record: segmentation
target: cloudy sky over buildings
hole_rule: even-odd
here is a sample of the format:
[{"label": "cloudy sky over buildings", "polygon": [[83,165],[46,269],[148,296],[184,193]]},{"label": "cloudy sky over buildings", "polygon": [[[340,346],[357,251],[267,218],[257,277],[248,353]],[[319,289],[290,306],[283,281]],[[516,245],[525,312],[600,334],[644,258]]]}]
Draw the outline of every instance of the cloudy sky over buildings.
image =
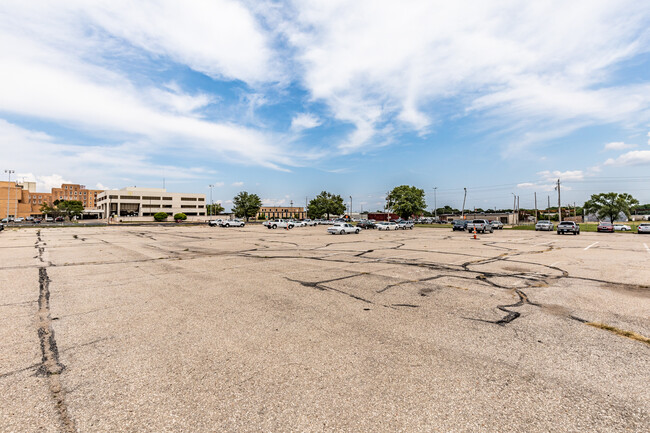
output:
[{"label": "cloudy sky over buildings", "polygon": [[545,205],[548,194],[554,203],[553,181],[561,177],[567,202],[583,202],[592,192],[629,191],[642,202],[650,202],[650,3],[635,1],[459,2],[358,0],[354,1],[102,1],[59,1],[3,1],[0,5],[0,137],[3,169],[14,169],[20,179],[36,180],[43,191],[66,181],[84,184],[90,188],[161,187],[164,177],[168,191],[208,193],[208,184],[216,185],[212,196],[225,203],[242,189],[259,194],[267,204],[301,203],[323,190],[354,197],[354,209],[381,209],[384,193],[396,185],[409,184],[426,189],[428,205],[433,205],[433,186],[438,187],[438,205],[461,206],[463,187],[468,187],[468,207],[512,207],[512,194],[521,195],[521,207],[533,207],[533,191]]}]

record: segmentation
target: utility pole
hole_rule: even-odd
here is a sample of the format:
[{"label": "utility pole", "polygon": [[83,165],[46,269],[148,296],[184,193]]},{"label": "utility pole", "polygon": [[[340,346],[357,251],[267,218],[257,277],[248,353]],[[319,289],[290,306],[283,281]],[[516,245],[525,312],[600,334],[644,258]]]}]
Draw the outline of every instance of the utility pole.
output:
[{"label": "utility pole", "polygon": [[535,210],[535,222],[539,221],[538,220],[538,214],[537,203],[536,192],[534,192]]},{"label": "utility pole", "polygon": [[9,209],[10,192],[11,174],[16,172],[14,171],[16,170],[5,169],[4,172],[9,174],[8,175],[8,184],[7,203],[7,212],[6,217],[8,222],[9,220],[9,213],[10,207]]},{"label": "utility pole", "polygon": [[547,205],[547,214],[550,208],[550,195],[547,195],[548,202]]},{"label": "utility pole", "polygon": [[351,219],[352,211],[352,197],[351,195],[349,196],[350,200],[350,210],[349,215]]},{"label": "utility pole", "polygon": [[513,216],[513,224],[515,224],[518,222],[516,216],[515,218],[516,212],[516,207],[517,197],[514,193],[510,193],[513,195],[513,206],[512,210]]},{"label": "utility pole", "polygon": [[434,187],[434,212],[435,220],[437,220],[437,187]]},{"label": "utility pole", "polygon": [[557,183],[557,187],[556,187],[558,194],[558,222],[561,222],[562,220],[561,198],[560,187],[560,180],[558,177]]},{"label": "utility pole", "polygon": [[463,204],[461,212],[461,218],[464,219],[464,213],[465,205],[466,201],[467,189],[468,188],[464,187],[464,195]]},{"label": "utility pole", "polygon": [[211,216],[213,208],[212,194],[212,190],[214,186],[215,185],[211,184],[209,185],[210,191],[210,206],[208,214],[208,216]]}]

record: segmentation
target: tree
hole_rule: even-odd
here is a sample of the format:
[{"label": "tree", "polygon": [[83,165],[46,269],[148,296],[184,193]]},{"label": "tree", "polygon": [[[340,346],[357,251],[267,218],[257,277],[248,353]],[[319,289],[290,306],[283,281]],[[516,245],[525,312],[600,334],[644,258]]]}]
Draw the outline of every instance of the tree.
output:
[{"label": "tree", "polygon": [[160,222],[164,221],[168,218],[168,214],[165,212],[158,212],[153,215],[155,221]]},{"label": "tree", "polygon": [[639,201],[634,198],[629,194],[625,193],[617,193],[612,192],[608,193],[593,194],[589,200],[584,205],[584,210],[588,213],[595,213],[599,219],[609,218],[612,224],[621,213],[625,214],[628,219],[631,217],[630,211],[633,206],[639,204]]},{"label": "tree", "polygon": [[411,186],[403,185],[394,188],[387,196],[388,208],[392,210],[402,218],[407,219],[413,216],[420,215],[426,207],[424,190]]},{"label": "tree", "polygon": [[223,206],[221,204],[217,203],[213,203],[206,206],[206,211],[208,215],[215,215],[219,214],[225,210]]},{"label": "tree", "polygon": [[40,208],[40,212],[45,215],[47,215],[53,217],[57,217],[61,215],[61,212],[55,207],[57,206],[52,206],[48,203],[43,203]]},{"label": "tree", "polygon": [[55,205],[59,212],[65,216],[70,220],[74,217],[82,215],[84,211],[83,202],[76,200],[63,200],[61,201],[57,201]]},{"label": "tree", "polygon": [[176,221],[183,221],[187,219],[187,217],[185,213],[177,213],[173,216]]},{"label": "tree", "polygon": [[330,214],[339,215],[345,213],[345,207],[343,198],[339,195],[334,195],[323,190],[320,194],[309,202],[307,212],[308,216],[313,219],[320,218],[324,215],[327,215],[327,219],[330,219]]},{"label": "tree", "polygon": [[238,218],[245,217],[248,223],[249,218],[255,216],[258,212],[262,204],[261,200],[258,195],[254,194],[250,194],[245,191],[243,191],[233,198],[233,205],[232,210]]}]

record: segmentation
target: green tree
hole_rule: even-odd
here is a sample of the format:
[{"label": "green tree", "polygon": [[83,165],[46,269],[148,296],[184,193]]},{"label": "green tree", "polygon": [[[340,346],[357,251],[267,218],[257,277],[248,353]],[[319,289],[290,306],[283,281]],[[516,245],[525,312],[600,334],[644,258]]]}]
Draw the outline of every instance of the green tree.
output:
[{"label": "green tree", "polygon": [[631,216],[630,211],[633,206],[639,204],[639,201],[634,198],[629,194],[625,193],[617,193],[612,192],[608,193],[593,194],[589,200],[584,204],[584,208],[587,213],[595,213],[599,219],[609,218],[610,222],[614,222],[621,212],[629,219]]},{"label": "green tree", "polygon": [[424,190],[413,186],[402,185],[394,188],[387,196],[388,208],[398,214],[402,219],[407,219],[412,216],[419,216],[426,207]]},{"label": "green tree", "polygon": [[158,212],[153,215],[155,221],[160,222],[164,221],[168,218],[168,214],[165,212]]},{"label": "green tree", "polygon": [[254,217],[258,212],[262,204],[261,200],[257,194],[250,194],[245,191],[243,191],[233,198],[233,205],[232,210],[238,218],[244,217],[248,223],[249,217]]},{"label": "green tree", "polygon": [[334,195],[323,190],[320,194],[309,202],[307,211],[309,218],[315,219],[316,218],[320,218],[325,214],[329,220],[331,214],[334,215],[340,215],[344,213],[346,209],[343,198],[339,195]]},{"label": "green tree", "polygon": [[217,215],[221,213],[225,210],[223,206],[221,204],[217,203],[213,203],[206,206],[206,211],[208,215]]},{"label": "green tree", "polygon": [[177,213],[173,216],[176,221],[183,221],[187,219],[187,217],[185,213]]},{"label": "green tree", "polygon": [[60,212],[61,214],[65,216],[70,220],[74,217],[77,217],[83,214],[84,210],[83,203],[77,200],[65,200],[56,202],[56,207]]},{"label": "green tree", "polygon": [[43,215],[47,215],[53,217],[57,217],[61,215],[61,212],[57,208],[56,206],[52,206],[48,203],[43,203],[40,208],[40,211]]}]

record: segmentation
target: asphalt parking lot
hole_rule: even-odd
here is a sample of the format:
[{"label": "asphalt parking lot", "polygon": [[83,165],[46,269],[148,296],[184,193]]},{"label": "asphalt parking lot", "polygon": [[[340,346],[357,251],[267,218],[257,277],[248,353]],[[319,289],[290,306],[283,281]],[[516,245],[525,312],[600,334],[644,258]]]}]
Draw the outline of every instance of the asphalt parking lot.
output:
[{"label": "asphalt parking lot", "polygon": [[650,235],[584,233],[579,236],[558,236],[554,232],[500,231],[473,239],[466,232],[423,228],[393,232],[365,231],[358,235],[327,236],[325,226],[276,231],[250,225],[243,228],[175,227],[93,227],[5,230],[0,237],[0,432],[241,432],[254,431],[557,432],[648,432],[650,415]]}]

